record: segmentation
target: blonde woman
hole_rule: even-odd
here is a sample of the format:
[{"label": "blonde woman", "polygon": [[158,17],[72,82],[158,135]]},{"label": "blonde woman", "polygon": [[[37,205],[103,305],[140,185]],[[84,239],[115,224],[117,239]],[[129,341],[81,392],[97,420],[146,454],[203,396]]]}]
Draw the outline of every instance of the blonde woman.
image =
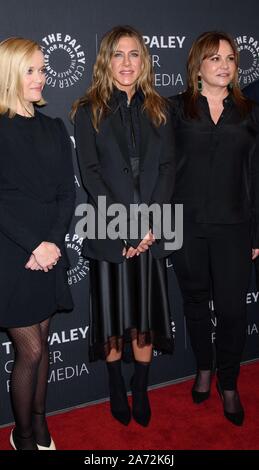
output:
[{"label": "blonde woman", "polygon": [[[165,101],[154,89],[149,55],[140,33],[130,26],[117,26],[104,35],[95,64],[91,86],[83,97],[75,103],[72,114],[75,118],[75,137],[82,180],[88,195],[88,201],[94,208],[96,221],[104,216],[101,208],[97,209],[99,196],[104,196],[108,208],[115,203],[122,205],[126,212],[127,230],[115,236],[99,237],[97,225],[94,237],[88,237],[84,243],[83,254],[90,259],[91,301],[91,333],[90,356],[92,360],[105,359],[109,377],[110,402],[112,415],[122,424],[128,425],[131,418],[131,412],[128,404],[125,385],[121,370],[121,358],[126,342],[131,342],[135,361],[135,370],[131,383],[133,402],[133,417],[141,426],[147,426],[150,420],[151,412],[147,391],[149,367],[151,361],[153,344],[157,349],[172,353],[172,344],[166,276],[165,258],[168,254],[165,248],[163,239],[155,240],[151,219],[146,232],[134,237],[129,234],[137,220],[130,216],[130,205],[142,203],[163,205],[170,202],[174,183],[174,150]],[[108,217],[107,224],[112,219]]]},{"label": "blonde woman", "polygon": [[0,139],[1,143],[0,184],[0,270],[1,295],[0,326],[6,329],[13,343],[15,356],[11,380],[11,396],[15,425],[10,437],[11,446],[17,450],[55,450],[55,444],[49,433],[45,413],[45,406],[48,372],[48,347],[47,340],[51,316],[59,309],[72,309],[72,301],[66,280],[66,258],[63,241],[73,211],[74,201],[74,190],[70,143],[62,121],[58,119],[52,119],[38,112],[33,105],[43,105],[42,91],[45,83],[44,57],[38,44],[33,41],[21,38],[10,38],[0,43]]}]

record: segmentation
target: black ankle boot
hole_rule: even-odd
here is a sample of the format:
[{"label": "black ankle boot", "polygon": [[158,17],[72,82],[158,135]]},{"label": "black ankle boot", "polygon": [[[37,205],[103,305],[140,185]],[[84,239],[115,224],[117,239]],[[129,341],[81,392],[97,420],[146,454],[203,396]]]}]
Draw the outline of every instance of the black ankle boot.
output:
[{"label": "black ankle boot", "polygon": [[125,425],[129,424],[131,417],[130,407],[129,406],[127,396],[126,389],[123,377],[121,371],[121,360],[116,360],[118,361],[106,362],[109,378],[110,404],[111,413],[116,420]]},{"label": "black ankle boot", "polygon": [[[195,379],[191,392],[193,401],[194,403],[199,404],[203,402],[209,398],[210,396],[210,387],[212,375],[212,372],[209,370],[198,370]],[[198,391],[197,389],[202,381],[202,372],[207,373],[208,377],[204,378],[204,381],[208,383],[203,386],[207,385],[208,390],[204,391]]]},{"label": "black ankle boot", "polygon": [[137,423],[145,427],[148,426],[151,416],[151,410],[147,390],[149,369],[150,363],[135,361],[135,372],[131,380],[132,400],[132,413],[133,417]]},{"label": "black ankle boot", "polygon": [[219,383],[217,381],[216,386],[217,390],[222,401],[223,405],[224,416],[233,424],[237,426],[241,426],[243,424],[244,418],[244,410],[239,398],[239,395],[237,390],[233,391],[238,395],[233,395],[233,398],[237,399],[238,403],[238,407],[237,411],[233,412],[227,411],[226,406],[224,392],[226,392],[221,387]]}]

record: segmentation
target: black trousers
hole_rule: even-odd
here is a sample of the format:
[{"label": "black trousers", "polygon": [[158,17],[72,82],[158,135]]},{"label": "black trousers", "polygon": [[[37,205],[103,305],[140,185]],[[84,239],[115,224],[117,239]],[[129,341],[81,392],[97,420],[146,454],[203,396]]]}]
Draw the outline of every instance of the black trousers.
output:
[{"label": "black trousers", "polygon": [[172,256],[174,268],[178,279],[184,302],[184,310],[192,347],[197,361],[197,368],[204,370],[211,369],[213,364],[213,351],[211,338],[212,326],[209,302],[212,292],[217,318],[216,341],[216,360],[218,372],[218,379],[223,389],[232,390],[236,388],[242,354],[244,347],[246,335],[246,296],[249,284],[251,267],[251,246],[250,227],[249,223],[223,225],[209,224],[198,224],[188,222],[184,223],[184,241],[182,249],[174,252]]}]

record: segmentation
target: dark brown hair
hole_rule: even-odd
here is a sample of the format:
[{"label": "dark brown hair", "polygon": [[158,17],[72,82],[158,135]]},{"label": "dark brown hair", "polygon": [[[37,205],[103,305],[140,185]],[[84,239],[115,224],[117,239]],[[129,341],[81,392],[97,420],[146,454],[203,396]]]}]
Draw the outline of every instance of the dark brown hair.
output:
[{"label": "dark brown hair", "polygon": [[188,117],[193,118],[198,118],[197,100],[199,95],[198,84],[198,75],[203,60],[208,57],[217,54],[221,40],[227,41],[231,47],[233,51],[236,68],[235,74],[230,87],[229,90],[241,114],[244,115],[248,113],[251,109],[251,103],[242,93],[239,86],[238,77],[238,72],[239,56],[237,48],[233,39],[228,34],[224,32],[211,31],[202,33],[194,42],[190,50],[187,62],[187,89],[185,95],[185,112]]}]

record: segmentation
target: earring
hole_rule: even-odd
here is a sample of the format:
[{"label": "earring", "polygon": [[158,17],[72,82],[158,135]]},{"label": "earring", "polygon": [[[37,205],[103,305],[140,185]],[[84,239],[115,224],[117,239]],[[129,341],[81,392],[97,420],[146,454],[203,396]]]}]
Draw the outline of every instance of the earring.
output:
[{"label": "earring", "polygon": [[228,88],[230,92],[232,90],[234,85],[233,86],[233,82],[231,82],[228,84]]},{"label": "earring", "polygon": [[202,92],[202,87],[203,89],[202,82],[201,76],[198,76],[198,86],[197,87],[199,92]]}]

